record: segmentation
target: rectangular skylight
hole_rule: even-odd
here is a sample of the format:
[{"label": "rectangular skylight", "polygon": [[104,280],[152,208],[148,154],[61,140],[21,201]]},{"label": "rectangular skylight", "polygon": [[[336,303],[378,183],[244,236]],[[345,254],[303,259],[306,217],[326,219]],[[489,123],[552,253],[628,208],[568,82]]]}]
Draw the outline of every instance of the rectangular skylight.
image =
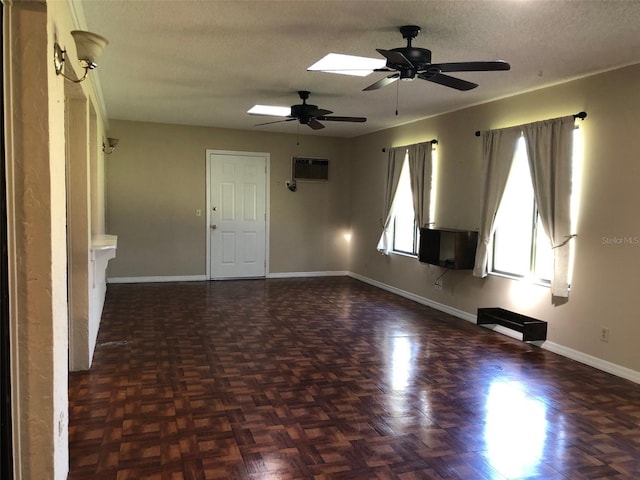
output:
[{"label": "rectangular skylight", "polygon": [[359,76],[366,76],[373,72],[376,68],[383,68],[386,64],[386,59],[379,59],[332,53],[330,53],[308,68],[309,71],[319,71],[346,75]]},{"label": "rectangular skylight", "polygon": [[291,108],[289,107],[274,106],[264,105],[255,105],[251,108],[246,113],[258,115],[281,116],[289,116],[291,112]]}]

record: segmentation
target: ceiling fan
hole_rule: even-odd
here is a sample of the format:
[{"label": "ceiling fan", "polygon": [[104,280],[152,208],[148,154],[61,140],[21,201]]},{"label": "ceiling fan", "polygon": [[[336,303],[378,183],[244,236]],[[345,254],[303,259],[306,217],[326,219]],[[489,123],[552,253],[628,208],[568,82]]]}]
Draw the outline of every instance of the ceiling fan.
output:
[{"label": "ceiling fan", "polygon": [[297,91],[303,104],[292,105],[290,113],[284,120],[280,120],[258,124],[255,126],[298,120],[300,124],[306,125],[315,130],[321,129],[326,127],[320,121],[355,122],[366,122],[365,117],[330,116],[333,112],[325,109],[321,109],[315,105],[307,104],[306,101],[309,97],[310,91]]},{"label": "ceiling fan", "polygon": [[375,49],[387,59],[386,67],[374,71],[395,72],[363,89],[365,91],[375,90],[388,85],[398,80],[413,80],[416,76],[420,79],[432,82],[462,91],[470,90],[478,86],[474,83],[444,74],[444,72],[498,71],[511,69],[509,63],[500,60],[492,61],[459,62],[447,63],[431,63],[431,51],[424,48],[413,47],[412,42],[420,32],[420,27],[415,25],[407,25],[399,28],[403,38],[407,40],[407,46],[389,50]]}]

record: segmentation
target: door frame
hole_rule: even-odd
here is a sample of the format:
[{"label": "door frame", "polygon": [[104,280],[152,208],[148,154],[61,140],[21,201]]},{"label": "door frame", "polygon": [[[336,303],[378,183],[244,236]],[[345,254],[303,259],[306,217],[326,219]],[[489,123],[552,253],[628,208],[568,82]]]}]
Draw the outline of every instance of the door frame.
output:
[{"label": "door frame", "polygon": [[5,109],[4,98],[5,94],[4,81],[4,4],[0,1],[0,24],[2,32],[0,36],[0,109],[2,113],[0,120],[0,341],[2,345],[0,357],[0,422],[2,429],[0,436],[0,478],[13,478],[14,452],[14,425],[12,400],[14,375],[15,369],[12,358],[12,328],[9,304],[10,300],[9,283],[8,225],[7,204],[7,180],[5,148]]},{"label": "door frame", "polygon": [[268,277],[270,269],[270,241],[269,243],[270,235],[270,153],[266,152],[256,152],[207,149],[205,158],[206,168],[206,212],[205,219],[206,223],[205,227],[206,233],[206,279],[211,281],[211,210],[212,206],[211,201],[211,171],[212,155],[249,156],[263,157],[265,160],[265,209],[266,216],[265,221],[265,278]]}]

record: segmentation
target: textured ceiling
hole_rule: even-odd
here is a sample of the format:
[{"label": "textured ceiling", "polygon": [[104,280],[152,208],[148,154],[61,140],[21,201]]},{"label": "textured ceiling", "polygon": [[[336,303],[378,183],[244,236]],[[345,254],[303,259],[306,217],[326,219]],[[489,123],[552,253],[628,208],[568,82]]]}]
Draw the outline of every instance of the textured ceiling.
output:
[{"label": "textured ceiling", "polygon": [[[74,0],[82,27],[107,37],[110,42],[99,62],[99,74],[108,118],[278,132],[351,137],[629,64],[640,63],[640,1],[497,0],[493,1],[307,0]],[[397,28],[408,23],[423,27],[413,46],[431,49],[433,62],[505,60],[511,64],[511,71],[451,74],[479,84],[476,89],[463,92],[421,80],[398,82],[377,91],[362,92],[363,88],[386,75],[374,72],[366,78],[307,71],[308,67],[329,52],[381,58],[375,50],[406,46]],[[288,106],[299,102],[297,90],[312,91],[310,102],[341,116],[364,116],[369,120],[361,124],[326,122],[323,130],[314,131],[293,121],[257,127],[253,126],[270,118],[247,115],[246,111],[256,103]]]}]

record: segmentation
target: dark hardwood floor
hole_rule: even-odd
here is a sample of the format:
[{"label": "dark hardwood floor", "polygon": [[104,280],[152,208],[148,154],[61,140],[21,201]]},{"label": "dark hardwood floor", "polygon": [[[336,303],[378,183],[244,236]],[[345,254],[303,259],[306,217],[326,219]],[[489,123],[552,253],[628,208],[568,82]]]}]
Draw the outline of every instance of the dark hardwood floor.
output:
[{"label": "dark hardwood floor", "polygon": [[402,298],[347,277],[160,284],[109,285],[99,337],[91,371],[70,374],[70,480],[91,479],[493,479],[520,478],[557,479],[640,478],[640,386]]}]

